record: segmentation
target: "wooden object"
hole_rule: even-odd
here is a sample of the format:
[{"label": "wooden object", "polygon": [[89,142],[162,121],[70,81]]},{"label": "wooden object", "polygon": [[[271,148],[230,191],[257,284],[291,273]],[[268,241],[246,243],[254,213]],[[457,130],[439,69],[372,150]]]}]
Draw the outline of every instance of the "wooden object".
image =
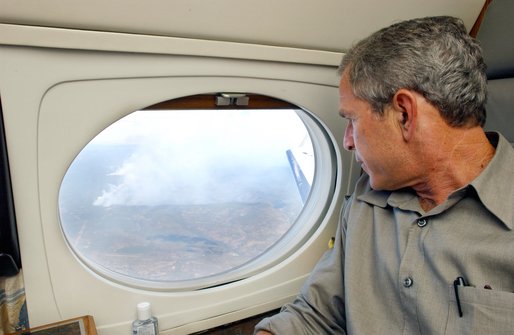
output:
[{"label": "wooden object", "polygon": [[97,335],[95,324],[94,320],[92,316],[87,315],[50,324],[24,330],[9,334],[7,335]]}]

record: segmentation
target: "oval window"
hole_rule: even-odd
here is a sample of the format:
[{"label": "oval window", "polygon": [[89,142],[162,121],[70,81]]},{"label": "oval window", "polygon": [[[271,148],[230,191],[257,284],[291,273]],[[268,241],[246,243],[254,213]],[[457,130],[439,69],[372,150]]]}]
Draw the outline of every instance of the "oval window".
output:
[{"label": "oval window", "polygon": [[[237,99],[221,100],[213,96],[223,106],[212,107],[199,105],[161,104],[131,113],[109,126],[88,143],[73,161],[64,177],[59,194],[60,217],[64,234],[71,248],[93,270],[121,282],[148,288],[201,288],[239,279],[276,260],[276,256],[263,256],[291,235],[298,245],[298,232],[304,235],[313,229],[313,221],[293,233],[307,207],[308,197],[313,187],[316,162],[311,133],[315,122],[303,110],[291,105],[265,107],[237,106]],[[282,248],[278,256],[283,257],[285,253]],[[190,97],[190,101],[197,102],[198,98]]]}]

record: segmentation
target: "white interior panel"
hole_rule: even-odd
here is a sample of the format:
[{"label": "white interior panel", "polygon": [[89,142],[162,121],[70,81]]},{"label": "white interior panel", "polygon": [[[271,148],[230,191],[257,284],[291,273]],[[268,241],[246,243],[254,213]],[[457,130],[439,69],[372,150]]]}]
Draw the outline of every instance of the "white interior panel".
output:
[{"label": "white interior panel", "polygon": [[[342,200],[361,170],[353,162],[352,154],[341,149],[345,124],[338,114],[338,78],[336,70],[344,50],[374,31],[402,19],[434,15],[453,15],[463,19],[469,30],[486,0],[397,0],[249,1],[161,0],[66,1],[52,0],[0,0],[0,90],[30,323],[35,326],[85,314],[93,315],[100,335],[122,335],[129,333],[137,303],[146,300],[152,303],[154,313],[159,319],[161,334],[187,334],[245,318],[278,307],[295,296],[315,262],[326,249],[328,240],[334,233]],[[183,96],[228,91],[262,94],[288,101],[311,112],[327,127],[336,146],[337,179],[335,196],[322,223],[308,241],[282,262],[254,276],[225,285],[196,291],[174,291],[141,289],[108,280],[81,263],[67,245],[59,224],[58,199],[59,187],[69,165],[82,148],[96,135],[113,122],[134,111],[161,101]]]},{"label": "white interior panel", "polygon": [[469,30],[486,0],[434,0],[430,1],[416,0],[344,0],[301,1],[295,0],[267,1],[257,0],[219,0],[215,1],[195,0],[156,0],[146,1],[130,0],[92,1],[29,0],[25,1],[9,0],[0,0],[0,22],[39,26],[68,28],[84,30],[106,31],[224,41],[322,50],[343,51],[356,41],[378,29],[402,19],[435,15],[451,15],[461,17]]},{"label": "white interior panel", "polygon": [[[88,141],[110,124],[133,111],[160,101],[193,94],[226,91],[249,92],[272,96],[291,102],[314,113],[332,132],[332,140],[340,146],[345,123],[337,114],[337,75],[334,67],[179,56],[170,56],[13,47],[2,47],[0,54],[2,83],[1,87],[12,172],[28,304],[31,326],[85,314],[93,314],[100,334],[126,334],[135,315],[135,304],[144,300],[150,301],[164,334],[185,334],[239,319],[277,307],[294,297],[314,263],[326,249],[328,238],[333,235],[338,215],[338,209],[349,172],[345,170],[338,171],[337,194],[326,219],[308,242],[283,262],[253,277],[219,287],[189,292],[168,292],[136,289],[109,281],[80,264],[66,244],[59,224],[58,201],[59,186],[69,164]],[[335,159],[350,165],[351,155],[345,153]]]}]

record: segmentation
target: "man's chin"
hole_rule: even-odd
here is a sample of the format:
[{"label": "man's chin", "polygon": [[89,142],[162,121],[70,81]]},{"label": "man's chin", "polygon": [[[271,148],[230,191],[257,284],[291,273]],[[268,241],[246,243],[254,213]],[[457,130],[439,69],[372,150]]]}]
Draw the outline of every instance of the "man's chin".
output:
[{"label": "man's chin", "polygon": [[369,181],[369,182],[372,189],[378,191],[384,190],[383,185],[382,185],[375,180],[371,175]]},{"label": "man's chin", "polygon": [[373,185],[375,184],[370,183],[371,188],[376,191],[381,191],[385,189],[379,186]]},{"label": "man's chin", "polygon": [[376,191],[392,191],[400,189],[402,187],[396,187],[393,185],[388,184],[384,182],[370,176],[369,183],[372,189]]},{"label": "man's chin", "polygon": [[370,188],[376,191],[396,191],[404,188],[406,187],[390,185],[385,184],[373,183],[370,179]]}]

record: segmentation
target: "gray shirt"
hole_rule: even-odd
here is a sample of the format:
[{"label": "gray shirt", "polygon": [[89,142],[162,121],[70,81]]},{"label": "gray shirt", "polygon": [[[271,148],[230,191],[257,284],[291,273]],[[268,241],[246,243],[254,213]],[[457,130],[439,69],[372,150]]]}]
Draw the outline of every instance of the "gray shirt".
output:
[{"label": "gray shirt", "polygon": [[[255,328],[268,330],[277,335],[292,334],[354,334],[358,335],[379,334],[514,334],[514,150],[508,141],[498,133],[490,133],[488,138],[496,148],[496,154],[483,172],[467,186],[453,192],[445,202],[427,212],[422,211],[415,193],[407,189],[392,192],[371,190],[367,175],[360,179],[352,196],[344,206],[340,225],[336,234],[335,246],[322,257],[294,302],[283,307],[281,313],[261,321]],[[454,281],[461,276],[469,286],[454,286]],[[461,318],[457,298],[460,302]]]}]

